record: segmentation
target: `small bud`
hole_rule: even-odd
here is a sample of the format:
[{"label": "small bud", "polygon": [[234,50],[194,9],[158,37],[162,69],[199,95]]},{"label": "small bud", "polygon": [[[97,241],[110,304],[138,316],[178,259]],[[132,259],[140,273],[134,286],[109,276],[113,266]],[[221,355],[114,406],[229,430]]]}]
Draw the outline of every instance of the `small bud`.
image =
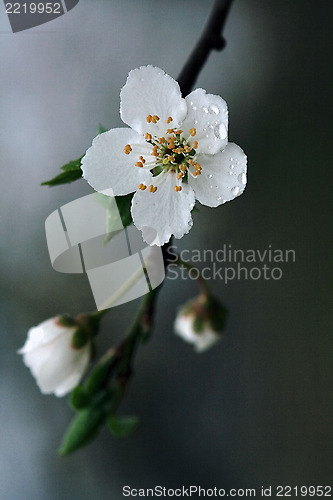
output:
[{"label": "small bud", "polygon": [[226,309],[213,297],[209,295],[203,294],[184,305],[178,312],[175,322],[175,333],[185,341],[192,344],[197,352],[203,352],[207,350],[221,338],[221,334],[225,327],[227,315]]}]

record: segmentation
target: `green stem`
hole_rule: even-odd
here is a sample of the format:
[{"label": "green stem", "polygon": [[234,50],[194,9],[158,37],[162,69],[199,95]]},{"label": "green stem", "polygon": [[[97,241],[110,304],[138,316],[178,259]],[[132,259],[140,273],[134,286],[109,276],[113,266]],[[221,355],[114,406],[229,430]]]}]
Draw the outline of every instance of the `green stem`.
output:
[{"label": "green stem", "polygon": [[177,265],[182,266],[189,270],[194,269],[198,272],[198,276],[197,281],[202,293],[205,295],[209,295],[209,290],[207,284],[205,280],[202,276],[199,269],[195,266],[187,261],[183,261],[179,256],[176,262]]}]

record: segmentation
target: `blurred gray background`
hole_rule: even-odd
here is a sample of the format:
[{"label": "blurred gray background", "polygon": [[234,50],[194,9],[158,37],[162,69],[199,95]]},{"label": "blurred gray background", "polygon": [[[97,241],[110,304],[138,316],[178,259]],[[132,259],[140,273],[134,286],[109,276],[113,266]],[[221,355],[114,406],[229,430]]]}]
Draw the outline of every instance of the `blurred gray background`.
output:
[{"label": "blurred gray background", "polygon": [[[50,265],[44,232],[44,220],[56,208],[92,191],[83,179],[65,187],[41,188],[39,183],[56,175],[61,165],[80,156],[90,145],[99,122],[109,128],[120,126],[119,93],[129,70],[144,64],[157,65],[176,78],[206,19],[211,2],[195,0],[142,1],[83,0],[69,13],[48,24],[13,35],[2,4],[0,10],[1,91],[0,98],[1,131],[0,264],[1,279],[0,500],[122,499],[122,485],[137,487],[196,485],[225,488],[258,488],[262,485],[324,485],[332,482],[333,367],[332,363],[331,294],[332,225],[331,210],[332,170],[332,1],[235,0],[226,27],[227,48],[221,53],[212,54],[196,85],[224,97],[230,108],[229,138],[243,147],[249,158],[248,186],[243,196],[215,210],[201,206],[191,233],[176,243],[179,248],[218,249],[229,243],[236,249],[295,248],[297,262],[284,265],[281,281],[236,280],[225,286],[219,279],[210,285],[230,310],[226,339],[206,354],[198,355],[172,333],[173,310],[197,293],[196,284],[190,280],[166,282],[159,299],[154,339],[138,353],[135,377],[121,412],[137,414],[142,422],[136,434],[125,440],[115,440],[105,430],[91,446],[63,460],[55,452],[72,414],[66,400],[42,395],[16,352],[24,342],[28,328],[60,312],[78,313],[95,307],[86,276],[57,274]],[[101,353],[121,336],[139,303],[135,302],[113,309],[105,319],[99,343]]]}]

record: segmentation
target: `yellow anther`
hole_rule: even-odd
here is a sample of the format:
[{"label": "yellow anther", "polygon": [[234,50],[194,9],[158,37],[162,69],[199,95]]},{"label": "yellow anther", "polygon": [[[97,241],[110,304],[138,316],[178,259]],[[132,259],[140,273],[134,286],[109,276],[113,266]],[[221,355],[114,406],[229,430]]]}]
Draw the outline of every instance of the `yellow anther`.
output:
[{"label": "yellow anther", "polygon": [[160,119],[157,115],[153,115],[152,120],[152,121],[154,124],[158,122]]},{"label": "yellow anther", "polygon": [[157,190],[157,186],[154,187],[152,192],[156,192]]},{"label": "yellow anther", "polygon": [[184,131],[180,130],[175,130],[174,128],[174,133],[177,135],[179,135]]},{"label": "yellow anther", "polygon": [[167,140],[163,137],[162,137],[160,138],[159,139],[159,144],[165,143],[166,141]]},{"label": "yellow anther", "polygon": [[142,168],[143,168],[143,163],[139,161],[135,163],[135,166]]},{"label": "yellow anther", "polygon": [[186,166],[182,165],[180,165],[179,168],[182,172],[185,172],[186,170]]},{"label": "yellow anther", "polygon": [[195,166],[196,170],[201,171],[202,169],[201,165],[198,163],[196,163]]},{"label": "yellow anther", "polygon": [[175,160],[174,156],[170,155],[169,154],[168,158],[170,162],[175,162]]},{"label": "yellow anther", "polygon": [[153,119],[152,115],[148,115],[146,119],[147,122],[150,123],[151,123],[152,119]]},{"label": "yellow anther", "polygon": [[145,134],[145,139],[149,141],[153,140],[152,139],[152,135],[148,133]]},{"label": "yellow anther", "polygon": [[173,121],[172,117],[170,115],[166,121],[167,125],[168,124],[172,121]]},{"label": "yellow anther", "polygon": [[184,174],[180,172],[180,173],[177,174],[177,179],[181,179],[182,178]]},{"label": "yellow anther", "polygon": [[124,147],[124,153],[128,155],[132,150],[131,146],[128,144]]},{"label": "yellow anther", "polygon": [[183,148],[179,147],[179,148],[172,149],[173,152],[179,154],[181,154],[183,152]]},{"label": "yellow anther", "polygon": [[142,157],[144,156],[139,156],[139,159],[143,164],[147,161]]},{"label": "yellow anther", "polygon": [[191,151],[191,148],[187,145],[185,145],[184,148],[187,153]]},{"label": "yellow anther", "polygon": [[155,187],[152,185],[150,185],[148,189],[150,193],[151,191],[152,193],[156,192],[157,188],[155,185]]},{"label": "yellow anther", "polygon": [[177,192],[181,191],[182,189],[182,187],[180,186],[174,186],[174,190]]},{"label": "yellow anther", "polygon": [[191,128],[189,131],[189,132],[192,137],[196,135],[196,129],[195,128]]},{"label": "yellow anther", "polygon": [[148,187],[146,185],[141,183],[138,187],[138,188],[143,191]]},{"label": "yellow anther", "polygon": [[197,171],[193,172],[193,176],[196,177],[196,176],[200,174],[198,173],[200,172]]},{"label": "yellow anther", "polygon": [[194,141],[193,143],[193,147],[195,150],[198,146],[198,141]]},{"label": "yellow anther", "polygon": [[191,166],[194,166],[195,164],[192,159],[189,159],[188,162]]},{"label": "yellow anther", "polygon": [[174,131],[174,129],[167,129],[167,133],[170,134],[172,134]]},{"label": "yellow anther", "polygon": [[157,146],[156,144],[153,148],[152,153],[150,153],[154,156],[158,156],[157,147]]}]

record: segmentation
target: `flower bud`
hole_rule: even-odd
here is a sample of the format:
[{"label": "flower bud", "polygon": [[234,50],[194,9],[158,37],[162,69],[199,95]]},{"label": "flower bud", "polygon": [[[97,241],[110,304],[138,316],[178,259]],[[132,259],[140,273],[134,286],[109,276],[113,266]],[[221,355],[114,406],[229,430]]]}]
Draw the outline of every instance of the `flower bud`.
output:
[{"label": "flower bud", "polygon": [[27,339],[24,345],[18,352],[23,355],[23,360],[25,364],[30,370],[43,394],[48,394],[53,393],[57,396],[60,397],[71,391],[79,382],[89,363],[90,356],[91,342],[87,340],[82,347],[77,346],[73,347],[72,343],[78,328],[75,324],[75,320],[71,321],[66,317],[56,317],[47,320],[29,330]]},{"label": "flower bud", "polygon": [[184,305],[178,312],[174,325],[175,333],[185,341],[193,345],[196,352],[203,352],[207,350],[221,338],[221,334],[225,327],[227,315],[227,311],[213,296],[202,294]]}]

